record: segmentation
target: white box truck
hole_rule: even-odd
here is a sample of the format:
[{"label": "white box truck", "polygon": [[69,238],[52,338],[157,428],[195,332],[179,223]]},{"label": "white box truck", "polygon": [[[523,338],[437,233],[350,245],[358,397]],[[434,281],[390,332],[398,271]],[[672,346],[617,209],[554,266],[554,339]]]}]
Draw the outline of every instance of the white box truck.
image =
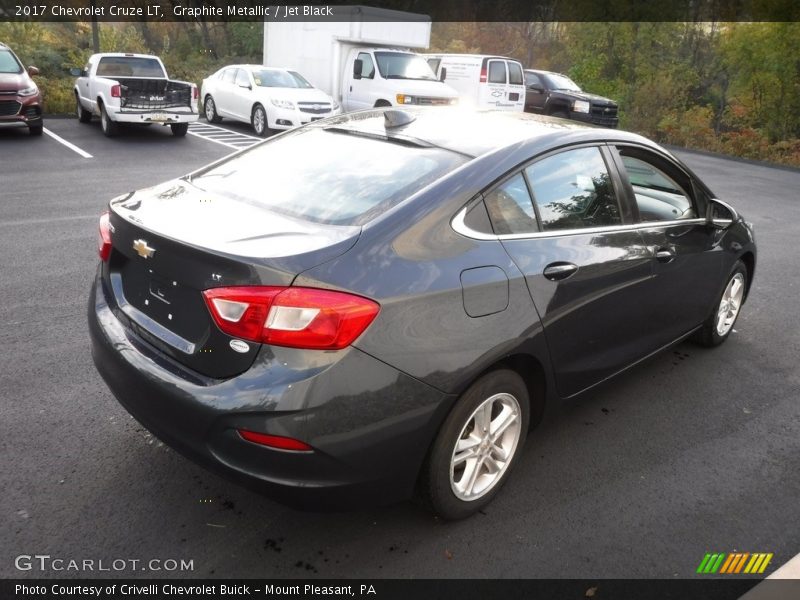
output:
[{"label": "white box truck", "polygon": [[383,106],[414,105],[449,105],[458,103],[458,92],[437,78],[424,58],[410,50],[427,48],[430,42],[431,24],[429,16],[360,6],[340,7],[337,13],[347,9],[348,21],[302,22],[266,20],[264,26],[264,64],[269,67],[290,68],[299,72],[313,84],[338,100],[345,111],[350,111]]}]

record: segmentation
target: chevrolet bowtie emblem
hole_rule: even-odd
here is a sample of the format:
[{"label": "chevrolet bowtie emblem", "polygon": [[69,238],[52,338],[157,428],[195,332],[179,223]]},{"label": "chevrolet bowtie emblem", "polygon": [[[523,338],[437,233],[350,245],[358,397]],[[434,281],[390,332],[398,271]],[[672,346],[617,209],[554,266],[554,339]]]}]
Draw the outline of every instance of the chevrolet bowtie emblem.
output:
[{"label": "chevrolet bowtie emblem", "polygon": [[138,239],[133,242],[133,248],[136,253],[143,258],[149,258],[153,256],[155,249],[149,246],[145,240],[141,239]]}]

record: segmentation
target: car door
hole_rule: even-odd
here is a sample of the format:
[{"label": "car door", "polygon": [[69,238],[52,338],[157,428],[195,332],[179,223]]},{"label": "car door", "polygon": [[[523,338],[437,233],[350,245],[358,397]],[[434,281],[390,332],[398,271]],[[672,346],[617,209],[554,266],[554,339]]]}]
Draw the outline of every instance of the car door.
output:
[{"label": "car door", "polygon": [[524,276],[545,332],[559,392],[562,397],[571,396],[627,367],[649,352],[647,314],[643,301],[651,275],[651,260],[642,238],[631,222],[631,213],[607,149],[592,144],[556,152],[538,159],[485,194],[484,201],[496,234]]},{"label": "car door", "polygon": [[[372,92],[374,87],[376,70],[372,55],[368,52],[356,52],[353,60],[349,63],[351,66],[346,72],[349,81],[345,87],[345,95],[346,107],[348,111],[360,110],[373,107]],[[355,60],[360,60],[362,64],[361,77],[358,79],[354,76],[353,67]]]},{"label": "car door", "polygon": [[509,82],[507,90],[507,100],[509,104],[509,109],[523,111],[524,107],[526,89],[524,85],[523,71],[520,63],[516,61],[508,61],[507,64],[509,78]]},{"label": "car door", "polygon": [[532,112],[543,112],[546,101],[546,94],[544,90],[544,83],[538,75],[527,70],[525,74],[526,98],[525,103],[525,110]]},{"label": "car door", "polygon": [[232,102],[233,104],[232,96],[233,88],[238,68],[233,67],[225,69],[216,85],[213,95],[217,111],[220,116],[233,117]]},{"label": "car door", "polygon": [[249,70],[240,68],[237,72],[231,92],[231,99],[232,111],[238,119],[249,123],[254,101],[253,84]]},{"label": "car door", "polygon": [[507,96],[508,78],[506,61],[501,59],[488,59],[486,70],[487,75],[485,84],[480,86],[479,107],[498,108],[498,105],[506,104]]},{"label": "car door", "polygon": [[661,345],[666,345],[698,326],[711,314],[722,284],[722,257],[718,231],[708,225],[704,217],[707,199],[688,173],[670,158],[640,146],[619,144],[612,149],[627,193],[631,198],[635,215],[642,225],[640,231],[652,257],[654,275],[648,290],[649,323],[653,330],[659,332]]}]

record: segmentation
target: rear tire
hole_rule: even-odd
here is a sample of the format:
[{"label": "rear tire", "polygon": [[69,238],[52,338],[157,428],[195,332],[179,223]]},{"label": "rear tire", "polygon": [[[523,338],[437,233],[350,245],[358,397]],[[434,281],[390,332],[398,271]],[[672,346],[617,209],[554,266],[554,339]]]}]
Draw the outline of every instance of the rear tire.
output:
[{"label": "rear tire", "polygon": [[178,137],[183,137],[187,135],[188,129],[189,124],[184,122],[185,123],[176,123],[170,124],[170,126],[173,136]]},{"label": "rear tire", "polygon": [[266,137],[270,132],[268,125],[267,115],[265,110],[262,105],[258,104],[254,106],[251,116],[251,124],[255,133],[260,137]]},{"label": "rear tire", "polygon": [[106,137],[111,137],[116,136],[119,130],[119,126],[116,122],[112,121],[108,115],[104,105],[100,104],[100,115],[101,129],[103,133]]},{"label": "rear tire", "polygon": [[206,98],[204,104],[204,110],[206,118],[209,123],[219,123],[222,121],[222,117],[219,116],[216,110],[216,106],[212,96],[208,95]]},{"label": "rear tire", "polygon": [[79,98],[78,94],[76,92],[75,96],[76,106],[76,111],[79,122],[84,123],[89,123],[92,117],[92,113],[84,109],[81,104]]},{"label": "rear tire", "polygon": [[523,447],[529,426],[530,404],[526,385],[517,373],[509,369],[501,369],[486,374],[470,386],[457,402],[446,419],[433,444],[420,476],[419,491],[422,498],[438,515],[448,520],[465,518],[489,504],[505,482]]},{"label": "rear tire", "polygon": [[694,334],[691,340],[703,346],[712,347],[720,345],[728,338],[734,327],[740,312],[741,306],[744,302],[748,279],[748,272],[744,263],[740,259],[735,265],[728,278],[725,287],[716,304],[714,309],[699,331]]},{"label": "rear tire", "polygon": [[29,128],[29,132],[31,136],[41,136],[43,133],[43,123],[34,126],[30,126]]}]

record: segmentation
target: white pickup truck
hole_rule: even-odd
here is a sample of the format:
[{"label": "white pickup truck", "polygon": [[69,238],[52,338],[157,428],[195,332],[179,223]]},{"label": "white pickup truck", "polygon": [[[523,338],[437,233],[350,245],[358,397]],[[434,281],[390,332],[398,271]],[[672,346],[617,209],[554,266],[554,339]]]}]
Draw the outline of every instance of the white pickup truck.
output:
[{"label": "white pickup truck", "polygon": [[193,83],[169,80],[162,62],[158,57],[150,55],[119,53],[102,53],[91,56],[83,69],[72,69],[72,73],[77,76],[74,88],[77,116],[82,123],[88,123],[94,115],[99,115],[103,132],[107,137],[118,133],[120,123],[157,124],[169,125],[174,136],[186,136],[189,123],[200,118],[197,107],[198,89]]}]

